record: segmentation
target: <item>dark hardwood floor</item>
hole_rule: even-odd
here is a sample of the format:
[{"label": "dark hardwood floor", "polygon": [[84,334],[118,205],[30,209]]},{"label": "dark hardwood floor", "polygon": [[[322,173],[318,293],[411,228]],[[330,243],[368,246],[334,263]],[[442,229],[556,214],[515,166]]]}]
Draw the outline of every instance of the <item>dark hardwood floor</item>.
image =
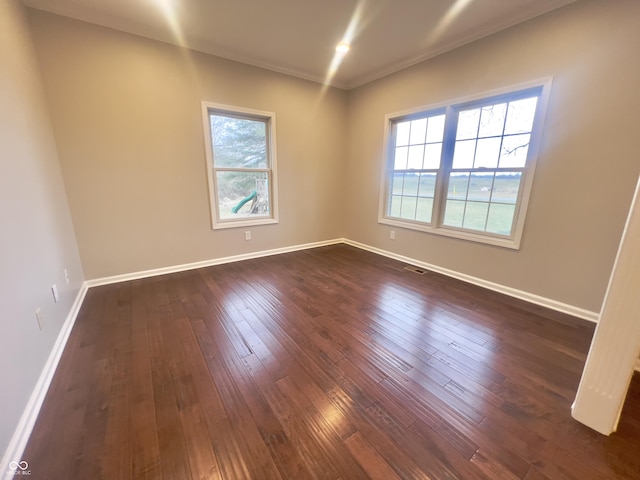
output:
[{"label": "dark hardwood floor", "polygon": [[35,479],[344,479],[640,479],[640,379],[636,373],[617,433],[607,438],[572,420],[570,410],[593,331],[589,323],[434,274],[419,275],[404,270],[401,263],[344,245],[337,245],[89,289],[24,456]]}]

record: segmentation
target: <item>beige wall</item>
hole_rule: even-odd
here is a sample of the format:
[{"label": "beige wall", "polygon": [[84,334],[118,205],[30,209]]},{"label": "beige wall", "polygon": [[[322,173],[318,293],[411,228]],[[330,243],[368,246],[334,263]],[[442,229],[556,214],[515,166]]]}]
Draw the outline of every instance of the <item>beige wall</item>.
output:
[{"label": "beige wall", "polygon": [[[90,279],[336,238],[342,235],[343,190],[339,173],[345,164],[346,92],[330,88],[323,96],[322,86],[307,81],[171,46],[166,44],[32,10],[30,17],[57,140],[73,219],[85,271]],[[244,241],[244,228],[211,231],[201,111],[202,100],[276,112],[280,224],[251,228],[253,240]]]},{"label": "beige wall", "polygon": [[[640,167],[640,146],[636,139],[640,66],[634,48],[640,44],[640,3],[633,0],[584,0],[349,92],[329,89],[298,79],[49,14],[31,11],[31,22],[57,140],[75,229],[87,278],[96,278],[341,237],[347,238],[502,285],[596,312],[601,304]],[[400,229],[394,242],[389,240],[389,227],[377,224],[384,114],[451,99],[548,76],[555,77],[521,250],[515,251]],[[253,240],[245,243],[242,229],[212,231],[210,227],[200,104],[203,100],[271,111],[277,114],[280,224],[252,228]]]},{"label": "beige wall", "polygon": [[[592,311],[599,312],[640,168],[640,144],[638,134],[640,111],[638,47],[640,43],[640,2],[633,0],[584,0],[408,69],[350,92],[348,113],[349,133],[348,143],[350,196],[347,203],[350,207],[345,237],[442,267]],[[390,227],[376,223],[383,140],[384,115],[414,107],[461,97],[546,76],[555,77],[521,249],[515,251],[396,228],[397,240],[389,240]]]},{"label": "beige wall", "polygon": [[[5,452],[15,429],[83,281],[83,275],[66,199],[56,148],[24,9],[17,0],[0,0],[0,162],[2,169],[0,176],[0,298],[0,452]],[[43,330],[39,330],[35,315],[36,308],[40,308],[44,319]],[[54,303],[50,288],[54,283],[58,286],[61,301]],[[67,285],[64,278],[64,268],[69,270],[71,283]],[[0,476],[5,474],[4,465],[0,462]],[[6,462],[21,460],[7,457]]]}]

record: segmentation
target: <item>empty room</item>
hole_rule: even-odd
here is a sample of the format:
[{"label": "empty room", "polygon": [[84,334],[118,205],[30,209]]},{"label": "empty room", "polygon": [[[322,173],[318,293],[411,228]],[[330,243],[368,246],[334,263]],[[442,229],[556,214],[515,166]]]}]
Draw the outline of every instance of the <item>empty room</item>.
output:
[{"label": "empty room", "polygon": [[637,130],[640,116],[640,1],[629,0],[0,0],[0,137],[2,217],[0,351],[0,478],[48,479],[527,479],[639,479],[640,473],[640,142]]}]

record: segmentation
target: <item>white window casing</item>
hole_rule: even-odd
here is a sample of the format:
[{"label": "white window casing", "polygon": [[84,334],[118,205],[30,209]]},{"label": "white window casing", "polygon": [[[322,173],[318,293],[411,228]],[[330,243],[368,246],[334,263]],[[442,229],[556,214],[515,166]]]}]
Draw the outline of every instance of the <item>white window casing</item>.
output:
[{"label": "white window casing", "polygon": [[552,79],[546,78],[450,101],[385,115],[384,157],[380,191],[378,223],[514,249],[519,249],[537,161]]},{"label": "white window casing", "polygon": [[276,141],[276,120],[275,113],[202,101],[203,123],[212,228],[217,229],[243,227],[278,223]]}]

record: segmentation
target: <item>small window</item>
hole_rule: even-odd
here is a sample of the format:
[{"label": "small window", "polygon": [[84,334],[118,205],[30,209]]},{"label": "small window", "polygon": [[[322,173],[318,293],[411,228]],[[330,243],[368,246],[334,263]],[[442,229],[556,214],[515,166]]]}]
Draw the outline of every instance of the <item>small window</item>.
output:
[{"label": "small window", "polygon": [[383,180],[379,220],[382,223],[513,248],[519,248],[527,203],[532,183],[538,144],[551,80],[505,93],[499,93],[408,113],[387,116],[387,155]]},{"label": "small window", "polygon": [[205,137],[209,183],[212,223],[214,229],[246,226],[273,223],[277,223],[277,214],[275,154],[275,114],[203,102]]}]

